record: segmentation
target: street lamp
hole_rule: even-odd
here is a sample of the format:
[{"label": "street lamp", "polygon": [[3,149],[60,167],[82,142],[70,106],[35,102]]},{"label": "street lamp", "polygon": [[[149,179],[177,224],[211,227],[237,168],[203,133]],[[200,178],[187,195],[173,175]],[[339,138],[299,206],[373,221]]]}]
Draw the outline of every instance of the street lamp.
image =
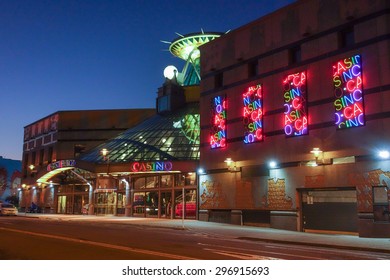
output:
[{"label": "street lamp", "polygon": [[389,159],[390,157],[390,152],[386,150],[380,150],[378,154],[380,158],[385,159]]},{"label": "street lamp", "polygon": [[273,169],[277,167],[277,162],[273,160],[269,162],[268,165],[270,169]]},{"label": "street lamp", "polygon": [[101,154],[103,155],[104,162],[105,161],[107,160],[108,150],[106,148],[104,148],[101,150]]},{"label": "street lamp", "polygon": [[110,165],[109,159],[109,155],[108,155],[109,153],[107,149],[105,148],[104,147],[101,151],[101,153],[103,156],[103,160],[107,162],[107,174],[109,174],[109,163]]}]

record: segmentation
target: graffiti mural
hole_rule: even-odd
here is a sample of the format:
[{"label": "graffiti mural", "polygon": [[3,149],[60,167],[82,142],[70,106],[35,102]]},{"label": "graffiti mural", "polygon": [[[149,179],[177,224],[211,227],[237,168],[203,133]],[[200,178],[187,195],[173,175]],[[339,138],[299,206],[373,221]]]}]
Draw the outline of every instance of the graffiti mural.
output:
[{"label": "graffiti mural", "polygon": [[389,189],[390,185],[390,172],[385,172],[379,169],[373,170],[366,173],[355,173],[349,174],[349,183],[356,186],[357,198],[357,206],[359,212],[373,212],[373,207],[372,186],[386,185]]},{"label": "graffiti mural", "polygon": [[291,210],[293,207],[293,199],[290,197],[286,195],[286,190],[285,179],[269,179],[268,182],[268,206],[270,209],[279,210]]},{"label": "graffiti mural", "polygon": [[207,181],[205,181],[201,183],[200,194],[200,209],[207,209],[218,208],[216,209],[228,208],[228,204],[226,199],[226,195],[223,190],[221,184],[217,183],[219,182],[214,182],[206,180]]}]

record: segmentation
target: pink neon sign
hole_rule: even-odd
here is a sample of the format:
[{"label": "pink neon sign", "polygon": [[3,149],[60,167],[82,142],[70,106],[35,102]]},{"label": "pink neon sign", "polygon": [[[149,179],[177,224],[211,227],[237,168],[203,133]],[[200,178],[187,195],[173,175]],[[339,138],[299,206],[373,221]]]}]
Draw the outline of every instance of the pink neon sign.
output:
[{"label": "pink neon sign", "polygon": [[308,118],[307,113],[306,90],[306,76],[305,72],[302,72],[290,75],[289,75],[283,80],[284,94],[284,129],[286,136],[295,136],[304,135],[308,133]]},{"label": "pink neon sign", "polygon": [[361,55],[357,55],[338,61],[333,67],[333,77],[335,101],[334,100],[335,112],[335,124],[339,129],[363,126],[365,123],[364,113],[363,94],[362,86],[363,86],[362,78]]},{"label": "pink neon sign", "polygon": [[260,83],[258,85],[250,87],[242,94],[243,104],[243,120],[245,131],[244,139],[244,143],[251,143],[263,140],[263,116],[262,93],[262,87]]},{"label": "pink neon sign", "polygon": [[211,123],[210,142],[211,148],[222,148],[226,146],[226,96],[217,96],[211,99],[211,103],[212,113],[211,111],[212,119]]}]

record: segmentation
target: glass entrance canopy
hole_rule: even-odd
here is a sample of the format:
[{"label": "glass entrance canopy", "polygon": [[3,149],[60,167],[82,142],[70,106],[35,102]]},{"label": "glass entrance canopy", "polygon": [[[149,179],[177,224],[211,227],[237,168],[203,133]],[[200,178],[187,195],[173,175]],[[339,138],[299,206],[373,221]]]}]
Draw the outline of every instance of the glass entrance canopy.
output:
[{"label": "glass entrance canopy", "polygon": [[178,160],[176,161],[195,160],[199,160],[200,128],[199,103],[191,103],[180,109],[168,114],[161,115],[157,114],[138,125],[120,134],[116,137],[96,147],[80,157],[80,160],[97,163],[101,163],[105,162],[107,158],[102,155],[101,151],[106,148],[108,152],[108,158],[110,163],[123,163],[135,161]]}]

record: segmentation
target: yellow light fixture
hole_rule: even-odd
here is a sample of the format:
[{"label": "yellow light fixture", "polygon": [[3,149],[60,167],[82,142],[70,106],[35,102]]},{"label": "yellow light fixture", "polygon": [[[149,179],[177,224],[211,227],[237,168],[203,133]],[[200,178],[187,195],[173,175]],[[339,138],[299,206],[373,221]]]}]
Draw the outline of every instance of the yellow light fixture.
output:
[{"label": "yellow light fixture", "polygon": [[322,152],[320,149],[321,148],[313,148],[312,152],[311,150],[310,153],[314,154],[315,158],[317,159]]},{"label": "yellow light fixture", "polygon": [[226,163],[229,168],[231,165],[234,161],[233,162],[232,158],[226,158],[224,162]]},{"label": "yellow light fixture", "polygon": [[108,150],[105,148],[104,147],[101,151],[101,152],[104,157],[108,154]]}]

